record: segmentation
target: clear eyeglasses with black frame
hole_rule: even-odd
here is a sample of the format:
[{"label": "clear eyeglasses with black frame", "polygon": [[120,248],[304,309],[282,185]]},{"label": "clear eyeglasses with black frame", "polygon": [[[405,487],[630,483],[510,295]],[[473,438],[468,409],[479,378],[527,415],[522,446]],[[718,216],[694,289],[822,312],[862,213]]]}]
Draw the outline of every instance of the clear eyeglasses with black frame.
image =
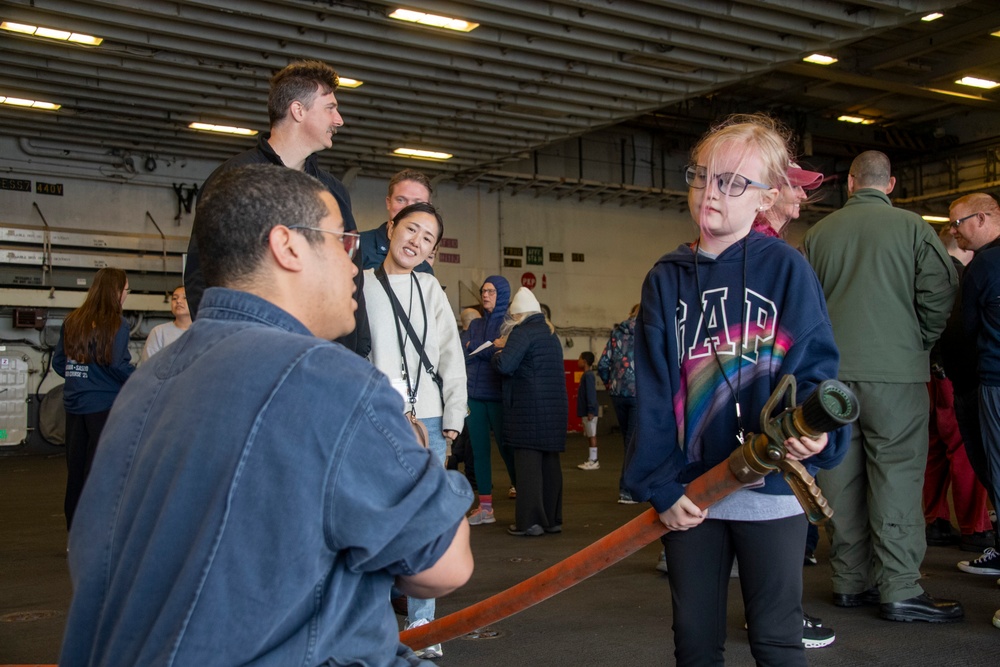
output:
[{"label": "clear eyeglasses with black frame", "polygon": [[957,229],[966,221],[981,214],[977,212],[972,214],[965,216],[956,220],[950,221],[949,225],[948,225],[950,229]]},{"label": "clear eyeglasses with black frame", "polygon": [[360,233],[347,231],[337,231],[301,225],[291,225],[288,229],[296,229],[309,230],[329,234],[340,237],[340,240],[343,245],[345,251],[350,259],[354,258],[360,246]]},{"label": "clear eyeglasses with black frame", "polygon": [[[762,189],[771,189],[771,186],[755,181],[739,174],[727,172],[720,174],[713,175],[713,179],[721,193],[731,197],[740,197],[750,185]],[[685,171],[685,181],[691,187],[697,189],[703,189],[707,187],[709,180],[706,167],[699,165],[687,167]]]}]

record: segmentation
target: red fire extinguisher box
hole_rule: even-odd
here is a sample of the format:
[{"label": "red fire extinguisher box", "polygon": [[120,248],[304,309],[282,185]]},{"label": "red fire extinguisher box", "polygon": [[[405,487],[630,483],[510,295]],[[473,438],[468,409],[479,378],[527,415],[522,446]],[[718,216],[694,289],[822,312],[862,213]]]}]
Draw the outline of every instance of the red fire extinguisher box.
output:
[{"label": "red fire extinguisher box", "polygon": [[567,391],[568,401],[567,432],[576,433],[582,433],[582,420],[577,414],[577,396],[580,384],[582,373],[579,369],[577,360],[564,360],[564,373]]}]

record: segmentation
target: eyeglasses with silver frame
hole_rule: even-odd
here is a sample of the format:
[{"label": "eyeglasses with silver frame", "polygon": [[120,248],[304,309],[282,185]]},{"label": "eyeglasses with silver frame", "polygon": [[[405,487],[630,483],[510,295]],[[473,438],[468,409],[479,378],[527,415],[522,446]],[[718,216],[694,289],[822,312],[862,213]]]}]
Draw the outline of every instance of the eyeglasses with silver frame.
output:
[{"label": "eyeglasses with silver frame", "polygon": [[301,225],[292,225],[287,228],[292,229],[309,230],[329,234],[340,237],[340,240],[349,259],[353,259],[360,245],[360,234],[356,232],[344,231],[337,231],[307,226]]}]

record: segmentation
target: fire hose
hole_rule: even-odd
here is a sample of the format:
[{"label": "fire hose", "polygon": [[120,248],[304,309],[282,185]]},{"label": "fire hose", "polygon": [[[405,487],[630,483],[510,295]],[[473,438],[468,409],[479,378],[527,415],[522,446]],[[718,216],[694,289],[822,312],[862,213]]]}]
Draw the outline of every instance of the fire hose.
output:
[{"label": "fire hose", "polygon": [[[834,514],[813,478],[801,463],[786,458],[785,439],[805,436],[812,439],[855,421],[859,414],[858,400],[846,386],[835,380],[823,381],[801,406],[796,407],[794,376],[785,375],[763,407],[760,420],[764,433],[750,435],[729,457],[687,485],[685,495],[703,510],[741,488],[759,481],[772,472],[780,471],[804,509],[808,520],[816,525],[825,521]],[[575,585],[630,555],[668,532],[655,510],[651,508],[631,521],[580,551],[534,576],[487,599],[424,625],[400,632],[400,642],[416,649],[451,640],[518,613]],[[776,413],[776,408],[787,395],[784,405],[793,406]]]}]

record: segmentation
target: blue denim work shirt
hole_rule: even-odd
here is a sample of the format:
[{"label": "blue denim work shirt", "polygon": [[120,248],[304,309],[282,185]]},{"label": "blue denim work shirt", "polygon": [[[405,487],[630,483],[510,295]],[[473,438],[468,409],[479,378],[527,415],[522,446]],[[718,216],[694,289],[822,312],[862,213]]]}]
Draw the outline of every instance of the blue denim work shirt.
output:
[{"label": "blue denim work shirt", "polygon": [[400,396],[380,372],[343,346],[313,337],[301,323],[271,303],[242,291],[207,289],[198,318],[186,335],[139,368],[120,394],[111,411],[72,527],[69,562],[74,589],[60,665],[410,665],[417,661],[399,642],[397,625],[387,597],[395,575],[417,573],[432,566],[446,550],[472,500],[471,488],[461,474],[444,470],[430,452],[421,448],[404,418]]}]

